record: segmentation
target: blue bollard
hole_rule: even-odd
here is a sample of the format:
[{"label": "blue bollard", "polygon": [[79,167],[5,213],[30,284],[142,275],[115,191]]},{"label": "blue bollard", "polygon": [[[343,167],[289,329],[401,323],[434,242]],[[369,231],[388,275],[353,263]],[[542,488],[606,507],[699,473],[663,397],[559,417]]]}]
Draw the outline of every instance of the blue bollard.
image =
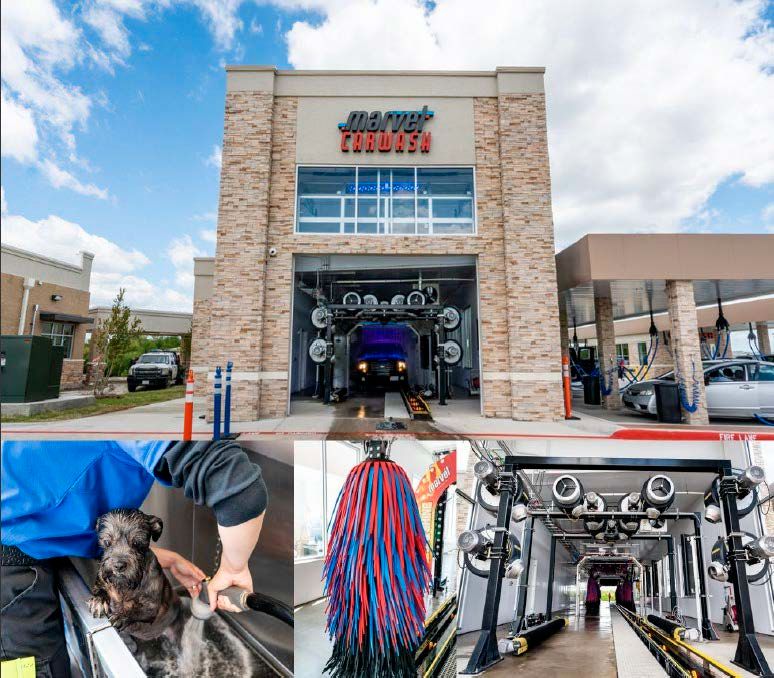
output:
[{"label": "blue bollard", "polygon": [[231,405],[231,385],[233,362],[228,360],[226,369],[225,392],[224,424],[223,431],[224,436],[230,436]]},{"label": "blue bollard", "polygon": [[219,440],[221,435],[220,427],[221,417],[221,402],[222,374],[221,367],[217,365],[214,380],[214,409],[213,432],[213,440]]}]

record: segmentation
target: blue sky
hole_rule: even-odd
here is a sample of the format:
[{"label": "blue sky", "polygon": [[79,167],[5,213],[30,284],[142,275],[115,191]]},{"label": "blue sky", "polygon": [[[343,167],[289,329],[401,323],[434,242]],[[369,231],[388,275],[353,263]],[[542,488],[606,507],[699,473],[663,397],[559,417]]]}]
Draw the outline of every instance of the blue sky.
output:
[{"label": "blue sky", "polygon": [[772,4],[760,1],[706,3],[688,0],[679,4],[639,3],[593,2],[582,8],[562,3],[492,2],[488,22],[477,21],[469,3],[453,0],[422,4],[412,0],[278,0],[272,4],[230,0],[84,0],[75,4],[48,0],[13,0],[3,3],[3,241],[73,261],[79,248],[97,249],[93,302],[105,304],[121,284],[128,287],[129,302],[145,307],[188,309],[192,291],[191,256],[213,254],[219,171],[216,160],[222,136],[225,63],[274,64],[281,68],[493,68],[498,65],[545,65],[557,244],[565,246],[587,231],[665,231],[762,232],[774,230],[774,155],[769,127],[774,119]]}]

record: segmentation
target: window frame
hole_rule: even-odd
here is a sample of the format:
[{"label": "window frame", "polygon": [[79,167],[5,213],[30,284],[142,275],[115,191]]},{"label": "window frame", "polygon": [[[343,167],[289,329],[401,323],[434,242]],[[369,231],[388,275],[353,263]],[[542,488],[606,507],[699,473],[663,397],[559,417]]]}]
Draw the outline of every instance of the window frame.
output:
[{"label": "window frame", "polygon": [[[477,194],[477,178],[475,165],[391,165],[387,163],[383,165],[331,164],[297,164],[295,168],[293,234],[304,236],[361,236],[438,237],[466,237],[478,235]],[[345,195],[337,196],[340,201],[339,230],[328,232],[299,231],[299,170],[308,168],[355,169],[355,190],[351,196]],[[469,218],[433,218],[432,213],[433,200],[459,200],[460,196],[418,196],[417,172],[424,169],[458,169],[471,170],[473,190],[471,198],[472,202],[471,231],[463,233],[433,233],[434,225],[453,224]],[[358,182],[360,169],[373,170],[414,170],[414,216],[410,218],[405,217],[393,218],[392,213],[392,198],[409,200],[410,196],[381,196],[381,175],[377,180],[377,190],[375,196],[366,196],[377,201],[377,214],[375,218],[358,218]],[[414,233],[393,233],[393,224],[414,224]],[[304,217],[304,223],[320,223],[335,224],[331,217]],[[345,198],[354,198],[354,216],[346,217]],[[418,217],[419,200],[427,200],[427,217]],[[360,232],[359,224],[376,224],[376,232]],[[315,198],[338,199],[334,195],[311,194],[305,197]],[[354,231],[350,232],[344,230],[347,223],[354,224]],[[383,204],[391,214],[385,216],[381,214]],[[419,230],[420,224],[427,226],[427,233]],[[392,174],[389,181],[392,185]]]},{"label": "window frame", "polygon": [[[77,323],[61,321],[43,321],[41,328],[41,335],[50,339],[53,346],[59,346],[66,349],[63,354],[64,359],[71,359],[73,347],[73,342],[77,329]],[[51,332],[44,332],[46,325],[50,325]],[[54,332],[55,326],[59,326],[60,332]],[[63,329],[70,328],[70,332],[66,333]],[[61,343],[57,343],[54,339],[58,339]]]},{"label": "window frame", "polygon": [[[321,441],[320,452],[322,495],[322,506],[323,526],[322,553],[317,555],[294,557],[293,564],[313,562],[326,559],[329,543],[327,525],[328,527],[328,511],[331,506],[328,497],[328,452],[327,441]],[[361,450],[353,450],[355,453],[355,466],[363,460],[363,454]],[[335,503],[336,499],[331,500]]]}]

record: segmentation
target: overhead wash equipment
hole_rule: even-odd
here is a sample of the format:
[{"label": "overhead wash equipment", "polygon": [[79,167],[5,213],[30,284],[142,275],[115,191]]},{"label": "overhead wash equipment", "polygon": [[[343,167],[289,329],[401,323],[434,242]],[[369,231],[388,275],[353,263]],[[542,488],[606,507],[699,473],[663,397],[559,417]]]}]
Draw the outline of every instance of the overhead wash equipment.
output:
[{"label": "overhead wash equipment", "polygon": [[[510,480],[527,471],[549,470],[564,472],[595,470],[617,471],[649,471],[658,473],[648,480],[640,493],[642,504],[638,512],[605,511],[588,514],[577,512],[575,517],[579,520],[586,518],[622,520],[675,521],[690,520],[694,526],[694,538],[701,539],[701,515],[669,509],[674,493],[674,484],[662,473],[677,469],[682,473],[718,474],[720,478],[720,495],[729,554],[735,555],[728,558],[729,579],[733,584],[738,607],[739,635],[734,662],[757,675],[772,675],[756,636],[745,565],[736,555],[745,551],[741,540],[737,507],[737,493],[746,482],[745,477],[756,475],[735,473],[728,460],[617,458],[584,458],[513,456],[507,455],[497,468],[499,495],[497,522],[489,552],[497,557],[491,558],[480,633],[463,674],[478,674],[503,659],[498,647],[497,633],[502,581],[505,574],[502,558],[508,538],[515,483]],[[704,640],[718,640],[710,622],[702,551],[699,547],[696,551],[700,631]],[[579,504],[580,497],[584,494],[575,477],[565,494],[564,507],[560,510],[528,509],[530,525],[537,519],[565,519]],[[529,570],[531,533],[525,530],[522,571],[516,606],[519,619],[523,619]],[[671,535],[643,534],[637,532],[631,539],[671,539]],[[764,541],[755,545],[750,553],[765,553],[773,546]],[[673,544],[670,544],[670,580],[674,583]],[[552,590],[554,558],[549,568],[548,591]],[[563,538],[576,537],[588,539],[590,535],[564,533]],[[676,604],[674,588],[669,595]],[[546,615],[550,618],[550,595]],[[552,549],[557,537],[552,533]],[[672,675],[692,675],[683,671]],[[649,640],[651,646],[658,647],[658,643]]]},{"label": "overhead wash equipment", "polygon": [[329,546],[324,565],[325,594],[329,597],[327,611],[327,631],[333,642],[333,650],[324,670],[334,678],[355,678],[362,676],[377,678],[416,678],[416,655],[424,632],[425,610],[424,594],[429,590],[431,576],[427,556],[429,547],[410,480],[403,469],[389,458],[389,441],[371,440],[364,443],[366,459],[351,470],[340,492],[330,526]]},{"label": "overhead wash equipment", "polygon": [[[463,357],[463,348],[456,340],[448,338],[446,334],[460,328],[462,313],[454,305],[438,303],[436,288],[429,286],[423,290],[415,289],[407,295],[395,295],[388,301],[379,302],[375,295],[366,295],[362,298],[355,292],[347,292],[337,305],[318,295],[317,305],[311,312],[311,322],[318,331],[318,336],[309,344],[308,353],[313,362],[320,366],[322,373],[322,397],[324,405],[335,401],[333,383],[333,368],[335,360],[334,338],[346,330],[370,323],[431,324],[430,334],[434,348],[432,359],[436,380],[436,391],[439,396],[439,405],[444,406],[450,393],[448,369],[459,364]],[[429,418],[429,407],[419,414]],[[404,400],[411,415],[409,403]]]}]

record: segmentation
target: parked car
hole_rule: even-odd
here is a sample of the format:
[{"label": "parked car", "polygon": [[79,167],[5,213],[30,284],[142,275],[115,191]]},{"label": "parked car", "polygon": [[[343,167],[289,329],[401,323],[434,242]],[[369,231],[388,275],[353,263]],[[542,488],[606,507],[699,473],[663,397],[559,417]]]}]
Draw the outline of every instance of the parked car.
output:
[{"label": "parked car", "polygon": [[360,354],[356,362],[356,382],[363,388],[400,386],[406,383],[408,378],[406,353],[400,344],[381,344],[381,345],[365,348]]},{"label": "parked car", "polygon": [[[768,362],[749,359],[737,359],[721,361],[703,361],[704,382],[706,387],[707,403],[709,416],[721,418],[752,418],[757,414],[767,418],[774,416],[774,364]],[[632,384],[622,392],[622,401],[626,408],[638,413],[656,415],[655,385],[660,382],[674,382],[674,372],[670,371],[655,378]],[[690,375],[686,375],[686,386],[690,393]]]},{"label": "parked car", "polygon": [[157,387],[167,388],[170,384],[182,382],[182,372],[180,367],[178,354],[171,351],[152,351],[152,352],[141,355],[129,369],[127,377],[127,388],[129,392],[134,392],[138,386]]}]

